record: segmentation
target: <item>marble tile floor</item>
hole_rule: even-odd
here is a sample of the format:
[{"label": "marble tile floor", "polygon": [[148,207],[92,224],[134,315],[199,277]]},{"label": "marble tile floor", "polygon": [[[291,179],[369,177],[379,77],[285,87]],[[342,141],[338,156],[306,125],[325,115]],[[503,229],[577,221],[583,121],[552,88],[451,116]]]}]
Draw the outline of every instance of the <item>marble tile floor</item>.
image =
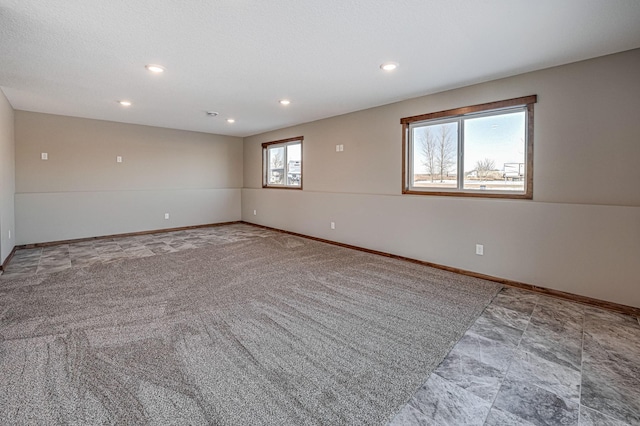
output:
[{"label": "marble tile floor", "polygon": [[[640,322],[637,318],[517,289],[505,288],[498,295],[389,425],[601,425],[622,426],[640,425]],[[129,237],[94,240],[42,248],[18,250],[0,279],[55,272],[70,268],[77,268],[129,258],[152,256],[216,244],[269,236],[274,232],[245,224],[223,226]]]},{"label": "marble tile floor", "polygon": [[97,263],[109,263],[127,258],[136,258],[159,255],[211,245],[244,240],[272,235],[273,231],[245,224],[233,224],[223,226],[199,228],[179,231],[124,237],[101,239],[37,248],[17,250],[0,279],[20,277],[36,274],[46,274],[60,271],[70,268],[78,268],[90,266]]},{"label": "marble tile floor", "polygon": [[388,425],[408,425],[600,425],[607,426],[640,425],[640,323],[638,318],[512,288],[504,288],[406,405]]}]

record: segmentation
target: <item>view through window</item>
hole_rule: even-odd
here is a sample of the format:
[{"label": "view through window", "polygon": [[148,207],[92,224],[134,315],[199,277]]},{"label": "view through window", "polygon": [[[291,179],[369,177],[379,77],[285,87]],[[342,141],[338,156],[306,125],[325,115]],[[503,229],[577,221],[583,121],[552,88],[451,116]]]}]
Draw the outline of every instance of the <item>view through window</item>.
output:
[{"label": "view through window", "polygon": [[403,187],[403,193],[447,195],[462,195],[525,198],[532,198],[533,153],[532,126],[534,96],[418,116],[402,119],[405,136],[403,168],[405,172]]},{"label": "view through window", "polygon": [[300,189],[302,188],[302,145],[303,137],[297,137],[278,141],[263,143],[263,187],[274,187]]}]

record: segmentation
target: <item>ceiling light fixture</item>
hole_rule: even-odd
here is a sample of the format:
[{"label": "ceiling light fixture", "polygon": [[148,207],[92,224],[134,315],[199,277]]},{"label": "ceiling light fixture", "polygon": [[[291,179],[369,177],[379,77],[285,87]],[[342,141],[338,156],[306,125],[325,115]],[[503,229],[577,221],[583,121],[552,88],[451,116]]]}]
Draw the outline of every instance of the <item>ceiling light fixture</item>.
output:
[{"label": "ceiling light fixture", "polygon": [[218,116],[220,114],[217,112],[212,111],[208,111],[206,112],[207,116],[214,117]]},{"label": "ceiling light fixture", "polygon": [[382,64],[381,63],[380,67],[382,70],[387,71],[392,71],[398,68],[399,64],[395,62],[386,62]]},{"label": "ceiling light fixture", "polygon": [[155,73],[162,73],[166,70],[162,66],[154,64],[149,64],[144,67],[149,71]]},{"label": "ceiling light fixture", "polygon": [[285,99],[281,99],[283,100],[279,100],[279,102],[281,105],[285,105],[285,106],[290,104],[291,102],[292,101]]},{"label": "ceiling light fixture", "polygon": [[119,104],[123,106],[127,106],[127,107],[132,105],[133,104],[129,101],[125,100],[122,100],[118,101]]},{"label": "ceiling light fixture", "polygon": [[226,120],[228,123],[235,123],[235,119],[231,118],[230,118]]}]

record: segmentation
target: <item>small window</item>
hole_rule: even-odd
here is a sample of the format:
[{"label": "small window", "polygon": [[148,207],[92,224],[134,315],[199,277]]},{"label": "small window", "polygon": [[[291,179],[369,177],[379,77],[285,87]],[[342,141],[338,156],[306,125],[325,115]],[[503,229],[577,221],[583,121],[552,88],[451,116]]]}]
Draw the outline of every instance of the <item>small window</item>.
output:
[{"label": "small window", "polygon": [[526,97],[495,102],[400,119],[403,126],[403,193],[414,194],[469,196],[503,198],[533,198],[533,105],[537,99],[536,95]]},{"label": "small window", "polygon": [[302,146],[303,136],[299,137],[264,143],[262,144],[263,152],[263,187],[268,187],[294,189],[302,189]]}]

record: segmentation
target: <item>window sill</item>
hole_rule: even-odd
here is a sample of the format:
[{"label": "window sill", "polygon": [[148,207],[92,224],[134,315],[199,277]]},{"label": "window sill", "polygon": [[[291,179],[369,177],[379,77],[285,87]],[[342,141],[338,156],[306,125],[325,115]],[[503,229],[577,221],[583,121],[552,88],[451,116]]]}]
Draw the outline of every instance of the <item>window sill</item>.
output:
[{"label": "window sill", "polygon": [[263,185],[262,188],[265,189],[275,189],[294,190],[302,190],[302,187],[295,187],[279,186],[267,185]]},{"label": "window sill", "polygon": [[406,189],[403,189],[402,194],[415,195],[438,196],[466,197],[475,198],[490,198],[513,199],[533,199],[532,194],[519,193],[515,194],[488,192],[478,192],[450,191],[418,191]]}]

